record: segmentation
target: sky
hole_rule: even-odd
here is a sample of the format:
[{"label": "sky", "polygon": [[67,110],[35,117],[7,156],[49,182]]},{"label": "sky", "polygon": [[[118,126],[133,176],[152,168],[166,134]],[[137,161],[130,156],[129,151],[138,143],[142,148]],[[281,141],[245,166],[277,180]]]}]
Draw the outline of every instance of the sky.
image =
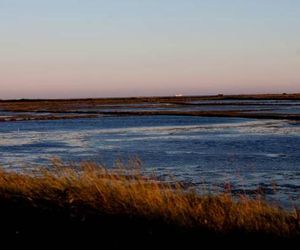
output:
[{"label": "sky", "polygon": [[177,94],[190,95],[265,93],[300,92],[300,0],[131,0],[0,0],[0,99],[27,98],[62,98],[173,95]]}]

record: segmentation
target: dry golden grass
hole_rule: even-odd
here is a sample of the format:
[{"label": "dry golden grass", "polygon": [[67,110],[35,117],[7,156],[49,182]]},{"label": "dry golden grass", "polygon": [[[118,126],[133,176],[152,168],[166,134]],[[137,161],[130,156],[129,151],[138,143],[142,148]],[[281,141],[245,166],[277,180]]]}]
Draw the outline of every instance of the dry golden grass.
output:
[{"label": "dry golden grass", "polygon": [[119,215],[135,218],[144,218],[148,221],[158,221],[163,224],[174,225],[185,230],[206,230],[217,234],[228,235],[234,232],[245,234],[261,234],[279,238],[296,238],[300,236],[300,215],[298,211],[284,211],[277,207],[271,206],[259,199],[251,199],[241,196],[239,200],[233,199],[231,195],[226,193],[216,196],[201,196],[195,192],[186,190],[179,184],[163,184],[154,178],[145,178],[138,169],[134,170],[119,169],[110,171],[91,163],[84,163],[74,169],[64,166],[60,163],[56,163],[56,169],[51,171],[43,170],[30,174],[0,171],[0,202],[6,204],[13,200],[17,206],[19,198],[31,207],[38,208],[49,202],[64,210],[65,209],[74,216],[83,217],[92,210],[94,214],[114,216]]}]

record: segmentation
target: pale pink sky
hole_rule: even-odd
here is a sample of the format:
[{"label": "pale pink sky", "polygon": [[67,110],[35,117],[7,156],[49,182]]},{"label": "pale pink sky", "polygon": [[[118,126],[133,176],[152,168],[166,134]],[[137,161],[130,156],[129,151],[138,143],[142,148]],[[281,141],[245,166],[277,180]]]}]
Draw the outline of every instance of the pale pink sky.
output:
[{"label": "pale pink sky", "polygon": [[56,0],[44,2],[31,0],[27,1],[5,0],[0,2],[0,98],[54,98],[120,96],[173,95],[178,93],[195,95],[224,93],[228,94],[247,93],[263,93],[300,92],[300,1],[284,1],[257,0],[253,1],[198,1],[194,0],[186,1],[173,0],[157,1],[118,0],[114,1],[60,1]]}]

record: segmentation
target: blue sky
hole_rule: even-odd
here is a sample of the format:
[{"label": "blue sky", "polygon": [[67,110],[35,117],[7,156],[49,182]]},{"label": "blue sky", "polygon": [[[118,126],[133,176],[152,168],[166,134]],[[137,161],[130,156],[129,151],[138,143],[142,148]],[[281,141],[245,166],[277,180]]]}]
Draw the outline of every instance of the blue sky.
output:
[{"label": "blue sky", "polygon": [[188,0],[184,1],[174,0],[117,0],[105,1],[61,0],[44,1],[0,0],[0,98],[42,98],[124,96],[191,94],[290,92],[300,92],[300,1],[284,0],[254,0],[250,1],[216,0]]}]

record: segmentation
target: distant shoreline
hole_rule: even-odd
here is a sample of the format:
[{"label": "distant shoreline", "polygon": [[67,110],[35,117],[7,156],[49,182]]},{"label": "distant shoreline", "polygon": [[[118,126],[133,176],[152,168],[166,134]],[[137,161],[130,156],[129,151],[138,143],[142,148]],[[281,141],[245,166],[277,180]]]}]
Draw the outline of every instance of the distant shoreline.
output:
[{"label": "distant shoreline", "polygon": [[[38,99],[0,100],[0,112],[4,112],[0,118],[0,122],[43,120],[63,120],[65,119],[98,118],[102,116],[149,116],[153,115],[166,116],[188,116],[211,117],[229,117],[256,119],[282,119],[296,121],[300,120],[300,113],[273,112],[279,105],[288,106],[300,105],[296,101],[300,101],[300,93],[294,93],[292,94],[270,94],[248,95],[228,95],[200,96],[178,96],[144,97],[112,98],[64,99]],[[205,106],[223,106],[222,110],[206,110]],[[256,106],[266,107],[271,106],[271,109],[266,109],[262,113]],[[241,107],[233,110],[227,107],[229,106]],[[283,100],[291,101],[288,103],[280,103]],[[254,107],[249,109],[245,109],[246,106]],[[263,101],[275,101],[269,103]],[[5,112],[9,112],[6,116]],[[256,103],[250,101],[257,101]]]},{"label": "distant shoreline", "polygon": [[180,101],[189,99],[190,100],[228,100],[232,99],[239,100],[247,99],[258,100],[300,100],[300,93],[289,93],[275,94],[269,93],[271,94],[238,94],[228,95],[224,94],[208,95],[190,95],[158,96],[141,96],[133,97],[135,96],[129,97],[113,97],[77,98],[31,98],[9,99],[0,99],[0,102],[36,102],[45,101],[54,102],[58,102],[71,101],[69,102],[78,101],[97,101],[118,102],[122,101],[127,102],[136,102],[141,101],[145,102],[150,101],[160,101],[158,100],[166,101],[175,100]]},{"label": "distant shoreline", "polygon": [[[282,119],[296,121],[300,121],[300,113],[291,114],[283,112],[272,112],[272,110],[265,109],[263,113],[255,109],[255,106],[272,106],[274,111],[279,106],[289,106],[300,105],[295,102],[300,100],[300,93],[294,93],[292,94],[270,94],[248,95],[220,95],[208,96],[178,96],[144,97],[112,98],[64,99],[40,99],[0,100],[0,112],[8,112],[9,114],[0,116],[0,122],[43,120],[62,120],[66,119],[97,118],[103,116],[149,116],[153,115],[176,116],[222,117],[231,117],[257,119]],[[205,110],[204,106],[224,106],[223,110]],[[246,111],[242,108],[246,106],[254,107]],[[226,109],[226,106],[234,106],[234,109]],[[289,100],[289,103],[281,103],[282,100]],[[275,101],[270,103],[262,101]],[[262,102],[251,102],[252,100]],[[195,111],[194,107],[198,107]]]}]

